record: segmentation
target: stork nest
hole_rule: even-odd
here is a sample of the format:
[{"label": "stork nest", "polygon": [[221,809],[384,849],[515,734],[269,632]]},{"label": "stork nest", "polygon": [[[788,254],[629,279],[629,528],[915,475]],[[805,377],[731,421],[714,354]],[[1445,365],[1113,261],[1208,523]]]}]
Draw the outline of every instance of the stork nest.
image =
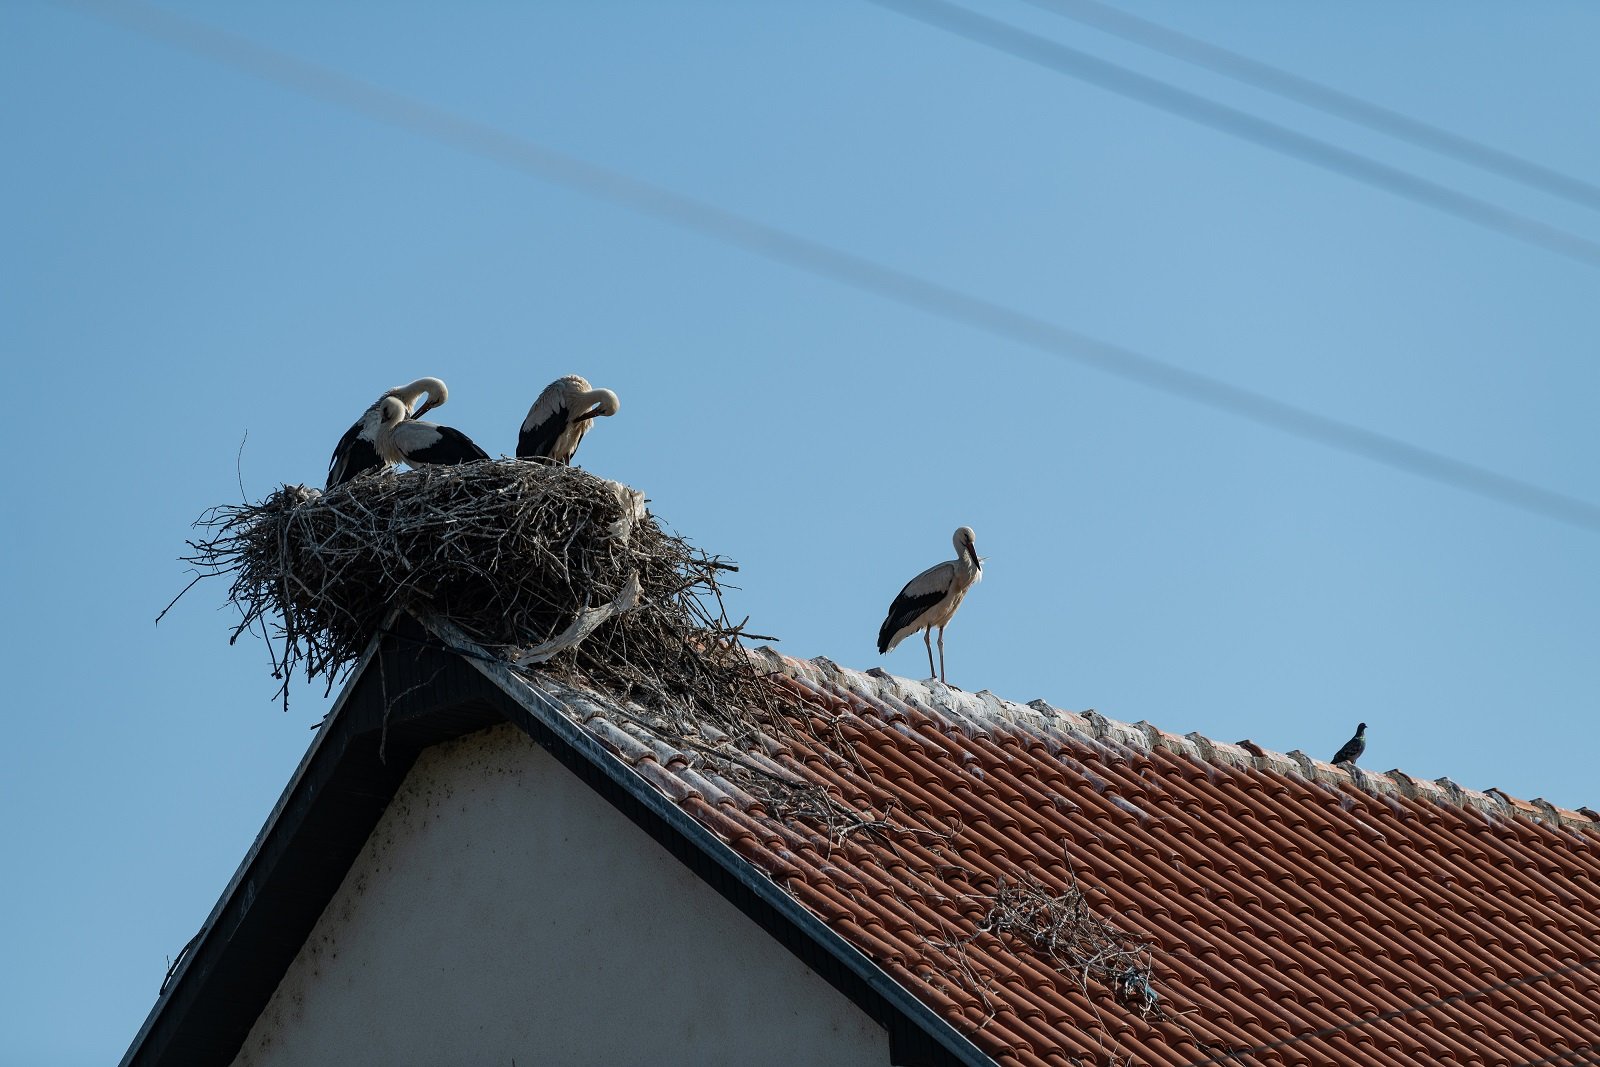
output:
[{"label": "stork nest", "polygon": [[758,726],[747,709],[766,706],[770,697],[737,643],[745,624],[729,622],[717,576],[738,568],[660,529],[639,492],[573,468],[533,461],[483,461],[361,476],[325,492],[296,485],[282,486],[261,503],[211,508],[195,525],[204,532],[182,559],[204,577],[231,577],[228,599],[242,615],[230,641],[252,631],[265,639],[285,709],[293,674],[325,679],[329,691],[351,669],[389,612],[396,608],[449,620],[469,637],[526,670],[538,666],[599,687],[686,728],[706,719],[738,739]]}]

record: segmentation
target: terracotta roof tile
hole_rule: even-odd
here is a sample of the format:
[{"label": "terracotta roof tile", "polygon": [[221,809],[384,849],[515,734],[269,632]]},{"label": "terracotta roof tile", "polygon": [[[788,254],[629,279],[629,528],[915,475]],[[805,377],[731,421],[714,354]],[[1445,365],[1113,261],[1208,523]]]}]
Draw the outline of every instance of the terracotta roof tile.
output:
[{"label": "terracotta roof tile", "polygon": [[[562,694],[591,733],[994,1058],[1019,1067],[1116,1062],[1181,1067],[1217,1062],[1382,1066],[1425,1063],[1520,1063],[1592,1046],[1600,1018],[1600,816],[1393,772],[1379,773],[1138,724],[998,698],[759,650],[752,654],[788,697],[795,730],[758,738],[750,760],[763,770],[820,786],[871,826],[822,825],[629,724],[620,724],[576,691]],[[1028,876],[1064,910],[1076,890],[1086,913],[1148,947],[1156,1011],[992,920],[1001,885],[1017,887]]]}]

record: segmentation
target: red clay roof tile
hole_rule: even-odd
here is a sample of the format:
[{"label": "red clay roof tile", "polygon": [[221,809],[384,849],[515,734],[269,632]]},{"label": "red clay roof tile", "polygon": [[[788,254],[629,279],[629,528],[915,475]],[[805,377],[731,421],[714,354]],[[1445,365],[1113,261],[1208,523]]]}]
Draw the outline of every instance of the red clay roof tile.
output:
[{"label": "red clay roof tile", "polygon": [[[1003,1065],[1118,1063],[1180,1067],[1222,1063],[1386,1066],[1425,1063],[1519,1063],[1591,1046],[1600,1013],[1600,816],[1390,772],[1382,774],[1136,724],[1030,704],[760,651],[753,653],[788,698],[796,729],[758,738],[750,760],[762,769],[821,786],[871,826],[826,825],[791,812],[692,758],[584,706],[588,730]],[[1083,915],[1127,933],[1122,946],[1146,945],[1156,1006],[1146,1009],[1115,974],[1093,973],[1002,922],[1001,891],[1034,877],[1059,934],[1091,929],[1068,920]]]}]

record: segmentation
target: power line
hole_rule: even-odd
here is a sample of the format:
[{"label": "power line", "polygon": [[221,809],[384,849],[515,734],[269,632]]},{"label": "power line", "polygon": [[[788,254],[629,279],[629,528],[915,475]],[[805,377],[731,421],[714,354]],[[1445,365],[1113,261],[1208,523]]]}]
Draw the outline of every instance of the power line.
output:
[{"label": "power line", "polygon": [[1200,124],[1300,160],[1591,267],[1600,266],[1600,243],[1501,207],[1401,169],[1195,94],[1081,51],[942,0],[868,0],[882,8]]},{"label": "power line", "polygon": [[1204,69],[1509,179],[1593,209],[1600,210],[1600,186],[1315,81],[1094,0],[1022,0],[1032,6],[1173,57]]},{"label": "power line", "polygon": [[[1378,1023],[1390,1021],[1407,1015],[1479,997],[1523,985],[1532,984],[1578,971],[1600,966],[1600,959],[1589,959],[1532,975],[1520,976],[1483,987],[1367,1016],[1304,1034],[1289,1037],[1242,1049],[1233,1050],[1208,1058],[1189,1062],[1183,1067],[1207,1067],[1252,1055]],[[1532,1067],[1552,1061],[1540,1060],[1519,1067]]]},{"label": "power line", "polygon": [[58,0],[69,5],[302,94],[609,203],[619,205],[777,262],[1161,392],[1511,507],[1595,532],[1600,531],[1600,505],[1336,419],[1057,325],[1027,313],[879,263],[544,147],[537,143],[164,11],[119,0]]},{"label": "power line", "polygon": [[[1098,370],[1509,505],[1593,530],[1600,530],[1600,507],[1318,414],[1051,324],[1035,317],[874,262],[601,167],[230,34],[155,9],[109,0],[58,0],[201,55],[246,70],[266,80],[580,192],[630,208],[778,261],[1083,364]],[[1185,1065],[1201,1067],[1595,966],[1600,960],[1590,960],[1243,1050]],[[1568,1056],[1571,1052],[1520,1066],[1535,1067]]]},{"label": "power line", "polygon": [[1575,1055],[1594,1053],[1600,1050],[1600,1041],[1588,1045],[1571,1049],[1535,1060],[1526,1061],[1510,1067],[1550,1067],[1558,1064],[1562,1067],[1592,1067],[1596,1064],[1600,1064],[1600,1059],[1592,1058],[1570,1063],[1561,1062]]}]

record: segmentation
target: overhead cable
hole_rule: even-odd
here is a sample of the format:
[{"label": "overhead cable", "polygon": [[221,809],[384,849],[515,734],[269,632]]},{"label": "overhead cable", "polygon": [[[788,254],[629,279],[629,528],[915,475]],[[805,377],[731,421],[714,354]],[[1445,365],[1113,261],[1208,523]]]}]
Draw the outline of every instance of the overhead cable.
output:
[{"label": "overhead cable", "polygon": [[282,87],[614,205],[618,205],[777,262],[1161,392],[1502,504],[1591,531],[1600,531],[1600,505],[1321,414],[1058,325],[1024,312],[746,217],[714,205],[567,155],[532,141],[163,10],[121,0],[57,0],[188,51],[250,73]]},{"label": "overhead cable", "polygon": [[[1182,1067],[1210,1067],[1299,1043],[1389,1021],[1413,1014],[1489,995],[1512,988],[1538,983],[1584,970],[1600,968],[1600,958],[1579,961],[1539,973],[1519,976],[1484,986],[1390,1010],[1356,1018],[1340,1024],[1241,1049],[1233,1049],[1207,1058],[1186,1063]],[[1551,1061],[1541,1060],[1518,1067],[1531,1067]]]},{"label": "overhead cable", "polygon": [[1600,186],[1579,178],[1305,77],[1189,35],[1096,0],[1022,0],[1035,7],[1322,112],[1359,125],[1591,209],[1600,210]]},{"label": "overhead cable", "polygon": [[1600,243],[1271,121],[1266,120],[944,0],[868,0],[878,6],[933,27],[1294,158],[1591,267],[1600,266]]}]

